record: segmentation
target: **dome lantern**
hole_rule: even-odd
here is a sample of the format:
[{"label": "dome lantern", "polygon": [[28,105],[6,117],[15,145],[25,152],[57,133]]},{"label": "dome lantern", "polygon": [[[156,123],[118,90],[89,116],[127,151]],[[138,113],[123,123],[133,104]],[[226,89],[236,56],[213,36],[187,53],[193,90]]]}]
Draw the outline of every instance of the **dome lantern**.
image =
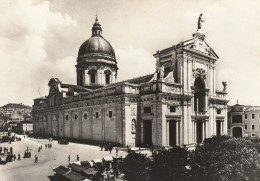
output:
[{"label": "dome lantern", "polygon": [[98,21],[97,14],[96,17],[94,25],[93,23],[92,32],[92,37],[95,36],[102,36],[102,29],[100,23]]}]

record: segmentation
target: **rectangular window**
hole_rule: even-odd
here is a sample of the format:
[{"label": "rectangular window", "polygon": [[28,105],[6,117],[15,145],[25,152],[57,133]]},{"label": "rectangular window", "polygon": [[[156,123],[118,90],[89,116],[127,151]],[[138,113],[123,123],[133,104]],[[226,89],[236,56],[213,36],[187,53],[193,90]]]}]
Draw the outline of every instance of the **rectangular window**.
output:
[{"label": "rectangular window", "polygon": [[100,113],[96,112],[96,118],[99,118],[99,114]]},{"label": "rectangular window", "polygon": [[114,112],[110,111],[109,112],[109,118],[112,118],[112,113]]},{"label": "rectangular window", "polygon": [[252,119],[255,119],[255,115],[253,113],[252,115]]},{"label": "rectangular window", "polygon": [[233,115],[232,118],[232,123],[242,123],[242,115]]},{"label": "rectangular window", "polygon": [[247,119],[247,114],[245,114],[245,119]]},{"label": "rectangular window", "polygon": [[144,107],[144,113],[151,113],[151,107]]},{"label": "rectangular window", "polygon": [[217,109],[217,114],[221,114],[221,109]]},{"label": "rectangular window", "polygon": [[252,125],[252,130],[256,129],[255,128],[255,125]]},{"label": "rectangular window", "polygon": [[247,130],[247,125],[245,125],[245,130]]},{"label": "rectangular window", "polygon": [[170,106],[170,112],[176,112],[176,107],[174,106]]}]

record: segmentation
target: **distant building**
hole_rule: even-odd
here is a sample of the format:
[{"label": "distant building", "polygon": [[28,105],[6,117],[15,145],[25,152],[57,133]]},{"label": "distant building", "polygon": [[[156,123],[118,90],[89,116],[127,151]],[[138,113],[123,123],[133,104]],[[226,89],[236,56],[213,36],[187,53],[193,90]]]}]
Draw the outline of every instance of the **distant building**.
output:
[{"label": "distant building", "polygon": [[33,121],[22,121],[18,123],[17,124],[16,133],[21,134],[26,134],[33,133]]},{"label": "distant building", "polygon": [[198,31],[194,33],[192,37],[175,45],[156,52],[154,55],[156,67],[155,73],[128,80],[117,82],[117,75],[118,67],[114,50],[110,43],[103,38],[101,26],[97,18],[92,28],[92,36],[80,46],[77,59],[76,72],[77,85],[63,83],[57,78],[50,79],[48,96],[34,99],[33,112],[34,130],[35,134],[40,135],[94,142],[112,142],[123,145],[152,145],[165,146],[184,145],[193,146],[214,135],[220,135],[227,134],[227,116],[226,83],[223,81],[223,90],[216,90],[216,64],[219,58],[214,51],[205,41],[205,35]]},{"label": "distant building", "polygon": [[24,120],[24,117],[27,116],[31,116],[31,114],[32,108],[21,103],[17,104],[18,103],[10,103],[0,107],[1,120],[2,119],[6,121],[16,121],[18,122]]},{"label": "distant building", "polygon": [[231,106],[229,107],[228,116],[228,133],[230,136],[237,137],[252,137],[250,138],[260,137],[260,106],[248,106],[236,104],[237,105]]}]

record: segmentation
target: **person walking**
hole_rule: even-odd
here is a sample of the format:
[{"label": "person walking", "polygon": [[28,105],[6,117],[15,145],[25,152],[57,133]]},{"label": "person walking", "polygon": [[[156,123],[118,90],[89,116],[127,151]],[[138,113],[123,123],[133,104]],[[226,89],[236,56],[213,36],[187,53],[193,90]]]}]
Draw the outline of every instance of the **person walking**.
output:
[{"label": "person walking", "polygon": [[79,156],[77,154],[77,161],[79,161]]},{"label": "person walking", "polygon": [[10,153],[13,154],[13,149],[14,148],[10,147]]},{"label": "person walking", "polygon": [[16,159],[16,155],[14,153],[13,158],[15,162]]},{"label": "person walking", "polygon": [[70,155],[68,155],[68,162],[70,162]]},{"label": "person walking", "polygon": [[38,161],[38,157],[39,156],[35,155],[35,163],[39,162]]},{"label": "person walking", "polygon": [[18,155],[18,159],[16,160],[21,160],[20,155],[19,153]]}]

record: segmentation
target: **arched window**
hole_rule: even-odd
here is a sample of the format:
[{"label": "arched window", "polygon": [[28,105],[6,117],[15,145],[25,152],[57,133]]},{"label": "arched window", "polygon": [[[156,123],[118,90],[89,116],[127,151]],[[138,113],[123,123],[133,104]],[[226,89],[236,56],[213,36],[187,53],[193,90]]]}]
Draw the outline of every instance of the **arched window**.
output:
[{"label": "arched window", "polygon": [[91,69],[91,71],[90,69],[88,73],[90,77],[90,82],[91,84],[95,84],[96,82],[96,70]]},{"label": "arched window", "polygon": [[84,119],[87,119],[87,113],[84,113]]},{"label": "arched window", "polygon": [[106,84],[110,84],[111,75],[111,71],[107,70],[103,73],[105,73],[105,80]]},{"label": "arched window", "polygon": [[205,110],[205,103],[206,105],[205,98],[206,94],[205,93],[205,83],[203,79],[199,77],[197,77],[194,84],[195,89],[194,98],[194,111],[199,112],[204,112]]}]

